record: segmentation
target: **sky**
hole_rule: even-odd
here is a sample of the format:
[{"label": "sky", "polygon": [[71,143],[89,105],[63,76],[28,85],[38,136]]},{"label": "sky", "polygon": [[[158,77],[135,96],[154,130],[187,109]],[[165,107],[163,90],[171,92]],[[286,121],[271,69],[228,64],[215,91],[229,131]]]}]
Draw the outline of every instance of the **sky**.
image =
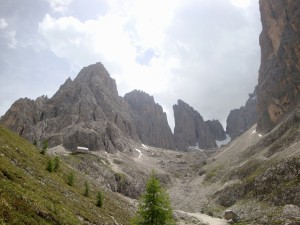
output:
[{"label": "sky", "polygon": [[169,123],[173,130],[174,123],[172,106],[180,99],[189,104],[203,116],[205,120],[218,119],[225,126],[227,117],[231,109],[240,108],[245,102],[257,83],[260,58],[259,36],[261,28],[258,0],[84,0],[0,0],[0,116],[5,114],[15,100],[26,97],[34,99],[42,95],[52,96],[69,76],[74,79],[82,67],[101,61],[110,74],[116,81],[120,97],[135,89],[142,90],[153,96],[156,102],[162,106],[167,114]]}]

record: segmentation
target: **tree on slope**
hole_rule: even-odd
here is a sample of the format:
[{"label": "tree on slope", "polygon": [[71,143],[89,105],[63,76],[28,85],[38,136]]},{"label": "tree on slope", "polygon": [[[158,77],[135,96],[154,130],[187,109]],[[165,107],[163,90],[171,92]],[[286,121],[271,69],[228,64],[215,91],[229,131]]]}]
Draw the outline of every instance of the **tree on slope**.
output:
[{"label": "tree on slope", "polygon": [[159,180],[155,177],[155,173],[153,170],[152,172],[146,186],[146,192],[142,196],[139,204],[137,213],[135,217],[133,218],[132,223],[134,225],[174,225],[176,224],[173,218],[171,205],[170,202],[169,197],[165,190],[161,186]]}]

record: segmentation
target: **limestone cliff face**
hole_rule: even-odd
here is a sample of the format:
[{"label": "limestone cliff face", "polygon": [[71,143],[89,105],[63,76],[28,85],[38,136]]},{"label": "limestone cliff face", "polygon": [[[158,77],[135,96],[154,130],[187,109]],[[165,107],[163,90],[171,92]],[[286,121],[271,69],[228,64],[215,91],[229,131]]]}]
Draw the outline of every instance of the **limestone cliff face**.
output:
[{"label": "limestone cliff face", "polygon": [[131,110],[131,115],[133,119],[137,132],[139,139],[144,143],[148,145],[170,149],[175,149],[175,146],[172,132],[168,124],[167,117],[165,112],[163,112],[163,109],[159,104],[155,103],[154,98],[148,94],[141,91],[135,90],[123,96],[126,102],[127,102]]},{"label": "limestone cliff face", "polygon": [[226,139],[226,132],[225,132],[223,127],[221,123],[217,120],[207,120],[209,121],[205,121],[206,126],[208,127],[210,131],[213,135],[214,136],[214,140],[216,140],[221,141]]},{"label": "limestone cliff face", "polygon": [[219,122],[215,121],[210,121],[205,122],[200,114],[190,106],[182,100],[178,100],[178,104],[173,106],[175,121],[174,137],[175,141],[176,148],[180,150],[186,150],[190,146],[197,146],[201,149],[206,149],[213,148],[217,147],[216,143],[216,139],[222,138],[221,140],[226,138],[225,132],[222,126]]},{"label": "limestone cliff face", "polygon": [[241,135],[250,128],[257,122],[257,94],[256,87],[254,91],[252,94],[249,94],[249,98],[246,103],[245,106],[243,106],[238,109],[231,110],[227,118],[226,134],[227,133],[228,133],[232,139],[233,139]]},{"label": "limestone cliff face", "polygon": [[130,115],[129,110],[122,98],[118,96],[115,80],[112,79],[104,67],[100,62],[82,69],[74,81],[68,79],[51,99],[43,97],[36,100],[22,99],[15,102],[1,120],[1,123],[20,134],[31,141],[35,140],[41,142],[48,139],[51,146],[62,144],[73,151],[78,146],[84,146],[94,150],[105,150],[113,153],[116,149],[122,151],[126,146],[125,138],[137,139],[138,137]]},{"label": "limestone cliff face", "polygon": [[261,64],[259,72],[258,89],[258,123],[257,127],[260,132],[268,132],[286,116],[290,112],[291,112],[300,101],[300,97],[299,93],[300,89],[300,1],[288,0],[260,0],[261,21],[263,29],[260,36],[261,56]]}]

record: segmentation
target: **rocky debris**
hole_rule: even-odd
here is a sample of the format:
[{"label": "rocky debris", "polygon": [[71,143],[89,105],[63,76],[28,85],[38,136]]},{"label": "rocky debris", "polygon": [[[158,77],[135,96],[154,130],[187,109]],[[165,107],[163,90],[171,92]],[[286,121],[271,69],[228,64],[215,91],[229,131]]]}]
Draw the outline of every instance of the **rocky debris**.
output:
[{"label": "rocky debris", "polygon": [[298,178],[299,180],[300,168],[300,159],[294,157],[275,162],[271,165],[267,164],[263,165],[255,170],[251,173],[245,178],[237,183],[227,186],[221,190],[214,193],[213,197],[217,197],[216,198],[217,203],[225,207],[229,207],[233,205],[237,201],[241,199],[248,194],[251,193],[251,196],[261,201],[267,201],[277,206],[282,206],[288,204],[292,204],[300,207],[300,188]]},{"label": "rocky debris", "polygon": [[226,210],[224,213],[224,217],[228,222],[228,223],[232,224],[237,222],[239,221],[239,217],[234,211],[230,210]]},{"label": "rocky debris", "polygon": [[123,151],[127,143],[126,139],[137,139],[138,137],[128,109],[123,99],[118,96],[115,80],[112,79],[104,67],[100,62],[82,69],[73,82],[69,77],[50,100],[45,97],[41,97],[35,100],[23,99],[17,100],[2,118],[1,123],[31,141],[37,141],[39,144],[48,139],[50,147],[62,144],[70,150],[74,150],[78,146],[82,146],[87,147],[91,150],[104,150],[108,152],[113,152],[117,150]]},{"label": "rocky debris", "polygon": [[[96,181],[102,186],[114,192],[117,192],[134,199],[138,199],[141,194],[144,190],[144,188],[146,181],[147,176],[137,169],[134,171],[127,169],[127,171],[123,171],[115,170],[113,168],[115,162],[111,161],[104,155],[97,155],[100,153],[95,153],[91,154],[75,154],[71,156],[64,156],[61,158],[71,166],[84,173],[89,175],[92,179]],[[123,162],[126,167],[130,168],[127,162]],[[138,180],[135,176],[139,176]]]},{"label": "rocky debris", "polygon": [[182,224],[189,225],[205,225],[208,224],[201,221],[195,217],[187,214],[187,213],[179,211],[174,211],[174,215],[173,215],[176,221],[179,222],[180,225]]},{"label": "rocky debris", "polygon": [[226,133],[229,134],[232,139],[234,139],[242,134],[253,126],[257,121],[257,88],[255,88],[254,92],[251,94],[249,94],[249,97],[245,105],[246,106],[243,106],[238,109],[231,110],[227,118],[227,120]]},{"label": "rocky debris", "polygon": [[297,128],[300,126],[299,109],[298,107],[294,112],[290,114],[279,124],[268,133],[263,136],[257,143],[249,147],[246,152],[243,153],[242,158],[248,158],[263,150],[267,148],[267,153],[266,151],[265,156],[269,158],[273,155],[278,152],[283,151],[291,145],[300,140],[300,130]]},{"label": "rocky debris", "polygon": [[300,101],[300,81],[299,77],[300,69],[300,13],[299,9],[300,5],[300,1],[281,0],[283,1],[259,0],[260,6],[262,26],[262,31],[260,36],[261,56],[261,65],[259,71],[258,88],[257,92],[258,96],[258,122],[257,127],[258,131],[264,133],[268,132],[281,121],[289,113],[293,110]]},{"label": "rocky debris", "polygon": [[300,172],[300,162],[299,158],[289,158],[280,162],[270,167],[264,172],[256,177],[254,184],[254,188],[255,192],[254,194],[257,198],[261,200],[266,199],[276,205],[281,205],[292,204],[300,207],[300,187],[297,183],[299,178]]},{"label": "rocky debris", "polygon": [[207,121],[205,122],[200,114],[190,106],[182,100],[178,100],[178,104],[173,106],[175,121],[174,137],[175,141],[176,148],[180,150],[186,150],[192,146],[197,146],[201,149],[206,149],[213,148],[217,147],[216,143],[216,139],[224,137],[225,140],[226,136],[224,130],[221,124],[217,121]]},{"label": "rocky debris", "polygon": [[236,202],[244,197],[246,193],[245,188],[245,184],[241,183],[239,183],[228,186],[217,192],[213,194],[213,197],[217,197],[216,202],[222,206],[227,207],[229,207],[235,204]]},{"label": "rocky debris", "polygon": [[124,99],[129,106],[131,110],[131,115],[133,119],[137,132],[139,139],[144,143],[151,146],[164,148],[171,149],[175,149],[174,139],[172,132],[168,124],[167,116],[163,109],[159,104],[155,103],[154,98],[148,94],[142,91],[135,90],[131,92],[124,95]]},{"label": "rocky debris", "polygon": [[284,216],[291,219],[292,218],[294,218],[300,220],[300,207],[295,205],[289,204],[290,205],[285,205],[283,208],[283,212]]}]

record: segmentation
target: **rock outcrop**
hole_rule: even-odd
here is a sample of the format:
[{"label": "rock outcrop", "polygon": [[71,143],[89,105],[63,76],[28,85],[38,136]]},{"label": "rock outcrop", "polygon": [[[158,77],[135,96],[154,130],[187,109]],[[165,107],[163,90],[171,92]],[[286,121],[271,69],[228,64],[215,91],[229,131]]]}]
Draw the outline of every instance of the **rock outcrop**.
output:
[{"label": "rock outcrop", "polygon": [[260,36],[261,56],[261,64],[259,72],[258,89],[258,120],[257,129],[261,132],[268,132],[299,104],[300,100],[299,90],[300,91],[300,1],[281,0],[277,1],[269,0],[260,0],[260,6],[262,26],[262,31]]},{"label": "rock outcrop", "polygon": [[175,141],[176,148],[180,150],[185,150],[191,146],[197,146],[201,149],[206,149],[213,148],[217,147],[216,140],[221,137],[224,139],[226,138],[225,132],[221,124],[217,121],[209,121],[205,122],[200,114],[190,106],[182,100],[178,100],[178,104],[173,106],[175,121],[174,137]]},{"label": "rock outcrop", "polygon": [[205,121],[206,126],[208,127],[210,131],[213,135],[215,140],[221,141],[226,139],[226,132],[225,132],[223,127],[221,123],[217,120],[207,120],[209,121]]},{"label": "rock outcrop", "polygon": [[249,98],[246,103],[245,106],[243,106],[238,109],[231,110],[227,118],[227,120],[226,133],[229,134],[232,139],[234,139],[239,136],[241,135],[250,128],[257,122],[257,94],[256,87],[254,91],[252,94],[249,94]]},{"label": "rock outcrop", "polygon": [[123,96],[126,102],[127,102],[131,110],[131,115],[133,119],[139,139],[144,143],[151,146],[160,147],[170,149],[175,149],[175,146],[172,132],[168,124],[167,117],[165,112],[163,112],[163,109],[159,104],[155,103],[154,98],[148,94],[141,91],[135,90]]},{"label": "rock outcrop", "polygon": [[50,146],[62,144],[70,150],[74,150],[78,146],[83,146],[87,147],[91,150],[105,150],[113,153],[116,149],[122,151],[126,146],[125,138],[137,139],[138,137],[130,115],[129,110],[125,103],[123,98],[119,97],[115,81],[110,76],[104,67],[100,62],[82,69],[74,81],[69,78],[59,89],[55,95],[50,99],[45,97],[41,97],[35,100],[21,99],[15,102],[1,120],[1,123],[28,139],[32,141],[42,142],[48,139]]}]

